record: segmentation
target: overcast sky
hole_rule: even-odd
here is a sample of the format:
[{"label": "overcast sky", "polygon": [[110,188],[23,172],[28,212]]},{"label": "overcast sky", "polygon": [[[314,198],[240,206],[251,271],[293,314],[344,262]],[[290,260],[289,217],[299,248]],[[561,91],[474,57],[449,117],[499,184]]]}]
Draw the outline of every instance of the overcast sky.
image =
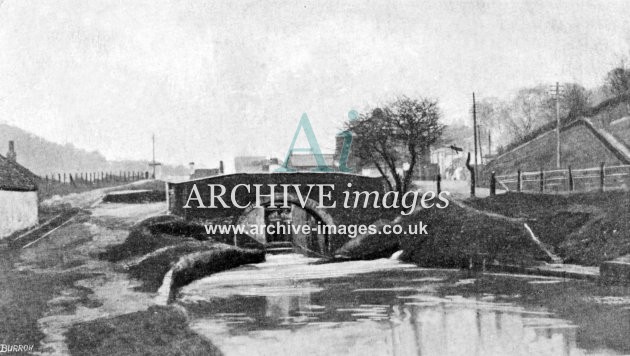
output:
[{"label": "overcast sky", "polygon": [[93,0],[51,1],[5,0],[0,7],[0,119],[56,142],[99,151],[110,159],[150,159],[150,133],[156,133],[158,159],[171,163],[197,162],[199,166],[216,166],[219,159],[224,159],[230,167],[234,155],[283,156],[302,112],[307,112],[323,149],[332,150],[335,136],[351,109],[362,111],[400,94],[439,98],[446,122],[468,121],[472,90],[480,96],[506,97],[521,87],[558,81],[577,81],[589,88],[600,84],[606,72],[630,54],[630,7],[623,1],[465,1],[361,1],[351,2],[303,1],[280,2],[260,1],[97,1]]}]

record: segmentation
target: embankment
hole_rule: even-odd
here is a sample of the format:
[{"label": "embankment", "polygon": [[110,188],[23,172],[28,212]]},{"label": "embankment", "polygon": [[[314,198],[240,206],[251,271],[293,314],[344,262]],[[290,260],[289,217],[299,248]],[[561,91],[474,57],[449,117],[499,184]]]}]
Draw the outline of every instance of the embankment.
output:
[{"label": "embankment", "polygon": [[489,263],[524,266],[534,265],[541,261],[553,262],[554,256],[559,257],[564,263],[591,266],[597,266],[606,261],[630,254],[630,193],[623,191],[612,191],[603,193],[588,193],[568,195],[552,195],[509,193],[481,199],[469,199],[460,204],[454,202],[446,209],[425,209],[401,220],[400,224],[406,226],[421,221],[427,225],[428,235],[408,236],[399,237],[379,234],[358,237],[345,245],[335,253],[346,258],[361,259],[387,257],[395,247],[405,251],[400,258],[426,266],[455,267],[467,267],[471,260],[484,259]]},{"label": "embankment", "polygon": [[363,236],[346,244],[336,252],[337,255],[356,259],[388,257],[394,249],[404,250],[400,259],[428,267],[468,267],[472,263],[476,265],[497,263],[524,266],[534,265],[542,261],[552,262],[549,254],[531,236],[522,222],[489,215],[452,203],[447,209],[424,209],[402,219],[398,222],[404,229],[421,221],[427,225],[427,235],[395,236],[382,234]]},{"label": "embankment", "polygon": [[542,242],[552,247],[555,253],[567,263],[596,266],[604,262],[630,253],[630,191],[610,191],[602,193],[586,193],[566,195],[551,195],[512,193],[481,199],[473,199],[466,202],[477,209],[498,213],[514,218],[519,218],[527,222]]},{"label": "embankment", "polygon": [[127,238],[122,244],[113,246],[99,256],[109,261],[122,263],[131,276],[143,282],[140,290],[150,292],[158,291],[168,271],[173,270],[171,288],[175,289],[204,276],[249,263],[256,263],[264,261],[264,251],[244,249],[216,242],[206,234],[203,225],[193,222],[185,221],[177,216],[167,215],[161,215],[141,221],[132,228]]}]

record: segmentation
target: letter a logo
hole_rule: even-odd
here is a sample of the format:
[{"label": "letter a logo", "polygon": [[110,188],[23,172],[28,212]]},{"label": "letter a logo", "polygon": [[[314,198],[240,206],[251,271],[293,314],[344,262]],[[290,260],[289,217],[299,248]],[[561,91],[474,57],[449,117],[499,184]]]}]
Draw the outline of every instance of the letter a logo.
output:
[{"label": "letter a logo", "polygon": [[[320,149],[320,147],[314,133],[310,122],[305,112],[301,118],[292,141],[282,166],[275,170],[275,172],[293,172],[297,170],[289,166],[290,160],[294,152],[306,152],[313,155],[317,164],[317,168],[313,169],[313,171],[326,172],[334,171],[326,163]],[[310,148],[294,148],[298,137],[301,130],[303,130],[309,143]]]},{"label": "letter a logo", "polygon": [[[346,130],[341,132],[336,136],[344,138],[343,139],[342,149],[340,153],[339,164],[339,171],[344,172],[352,172],[352,168],[348,167],[347,163],[350,153],[351,146],[353,137],[351,132]],[[358,118],[358,114],[355,110],[351,110],[348,114],[348,117],[350,122],[354,121]]]}]

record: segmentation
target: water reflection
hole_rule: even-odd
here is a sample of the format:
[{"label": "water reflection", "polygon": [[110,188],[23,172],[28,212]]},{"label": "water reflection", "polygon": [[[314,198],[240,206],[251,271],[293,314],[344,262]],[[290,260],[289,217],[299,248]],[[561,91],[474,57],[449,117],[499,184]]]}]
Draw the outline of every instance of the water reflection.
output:
[{"label": "water reflection", "polygon": [[[455,286],[459,280],[452,280],[453,271],[426,270],[388,260],[321,265],[308,265],[309,261],[296,256],[271,256],[267,262],[253,267],[226,272],[199,281],[183,289],[180,301],[190,312],[193,329],[212,340],[226,355],[379,355],[581,355],[587,353],[576,345],[576,327],[567,321],[555,317],[543,308],[526,308],[500,300],[493,293],[470,296],[440,294],[438,290],[445,285]],[[605,354],[612,354],[611,350],[601,350]]]}]

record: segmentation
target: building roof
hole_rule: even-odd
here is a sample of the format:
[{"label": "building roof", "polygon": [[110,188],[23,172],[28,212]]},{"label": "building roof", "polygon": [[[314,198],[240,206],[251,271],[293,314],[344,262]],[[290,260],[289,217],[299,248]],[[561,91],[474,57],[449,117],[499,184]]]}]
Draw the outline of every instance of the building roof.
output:
[{"label": "building roof", "polygon": [[[308,168],[317,167],[318,165],[314,155],[309,153],[310,154],[293,154],[289,157],[288,162],[288,166],[298,168]],[[323,159],[329,167],[333,167],[334,159],[334,154],[322,154]]]},{"label": "building roof", "polygon": [[37,191],[36,176],[34,174],[24,167],[15,162],[12,162],[0,154],[0,190],[15,191]]},{"label": "building roof", "polygon": [[221,172],[220,168],[211,168],[207,169],[206,168],[202,169],[195,169],[193,173],[190,175],[190,179],[195,179],[214,176],[221,174]]},{"label": "building roof", "polygon": [[269,165],[269,159],[264,156],[239,156],[235,158],[235,172],[240,173],[248,173],[263,172],[263,166]]}]

